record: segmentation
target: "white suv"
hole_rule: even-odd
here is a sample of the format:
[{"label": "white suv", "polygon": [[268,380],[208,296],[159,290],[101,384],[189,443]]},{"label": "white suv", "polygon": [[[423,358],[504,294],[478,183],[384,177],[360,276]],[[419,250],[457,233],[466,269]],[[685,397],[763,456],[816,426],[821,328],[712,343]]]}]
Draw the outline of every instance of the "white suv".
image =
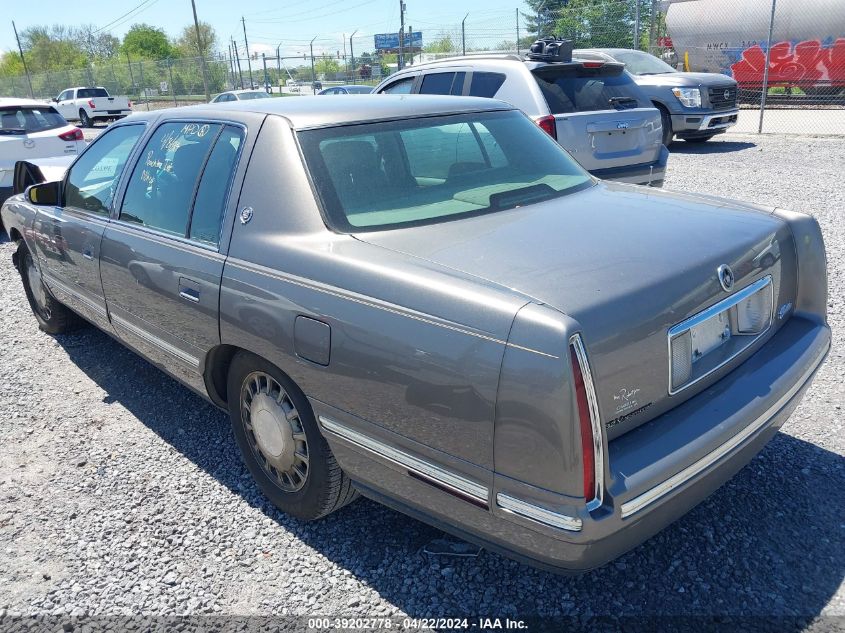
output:
[{"label": "white suv", "polygon": [[12,193],[15,165],[17,161],[62,156],[74,156],[82,152],[86,145],[82,131],[65,120],[54,107],[46,103],[28,99],[0,98],[0,204]]},{"label": "white suv", "polygon": [[518,107],[558,141],[581,165],[597,177],[655,186],[662,186],[669,153],[662,142],[661,116],[621,64],[601,61],[537,61],[513,55],[487,55],[450,58],[410,67],[392,75],[380,83],[374,93],[437,94],[497,98]]}]

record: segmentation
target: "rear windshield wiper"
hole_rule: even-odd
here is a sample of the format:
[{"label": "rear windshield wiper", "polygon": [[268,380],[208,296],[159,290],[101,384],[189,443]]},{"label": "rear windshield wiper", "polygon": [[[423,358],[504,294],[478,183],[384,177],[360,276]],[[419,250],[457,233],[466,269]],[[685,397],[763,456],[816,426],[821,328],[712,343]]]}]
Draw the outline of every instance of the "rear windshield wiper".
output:
[{"label": "rear windshield wiper", "polygon": [[638,107],[638,102],[635,98],[622,96],[615,97],[611,97],[608,101],[614,108],[619,109],[630,109]]}]

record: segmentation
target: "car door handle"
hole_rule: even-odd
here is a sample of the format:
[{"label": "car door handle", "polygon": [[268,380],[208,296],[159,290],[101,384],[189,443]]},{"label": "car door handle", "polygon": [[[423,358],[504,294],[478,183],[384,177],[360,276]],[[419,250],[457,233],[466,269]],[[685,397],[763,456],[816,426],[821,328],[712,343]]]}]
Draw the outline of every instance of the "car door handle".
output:
[{"label": "car door handle", "polygon": [[194,303],[198,303],[200,300],[200,294],[199,285],[197,282],[185,277],[179,277],[179,295],[181,298]]}]

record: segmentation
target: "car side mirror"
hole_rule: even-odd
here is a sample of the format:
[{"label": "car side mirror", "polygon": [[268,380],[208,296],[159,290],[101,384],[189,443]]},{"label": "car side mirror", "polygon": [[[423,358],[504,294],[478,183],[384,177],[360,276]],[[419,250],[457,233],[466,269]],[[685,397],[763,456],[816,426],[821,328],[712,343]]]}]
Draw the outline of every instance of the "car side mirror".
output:
[{"label": "car side mirror", "polygon": [[27,188],[25,192],[25,197],[30,203],[41,206],[55,206],[59,205],[61,197],[61,183],[57,181],[55,182],[50,182],[33,185]]}]

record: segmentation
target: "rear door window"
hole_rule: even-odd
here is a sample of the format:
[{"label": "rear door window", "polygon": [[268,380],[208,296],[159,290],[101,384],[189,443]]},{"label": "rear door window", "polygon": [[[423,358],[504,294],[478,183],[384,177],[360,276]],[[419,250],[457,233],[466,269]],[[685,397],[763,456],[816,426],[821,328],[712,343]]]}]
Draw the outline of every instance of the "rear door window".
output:
[{"label": "rear door window", "polygon": [[173,122],[163,124],[156,129],[140,156],[130,177],[119,219],[183,237],[187,235],[191,205],[199,178],[215,140],[222,129],[222,123]]},{"label": "rear door window", "polygon": [[472,96],[488,98],[493,98],[505,80],[505,75],[500,73],[480,72],[474,72],[472,76],[469,94]]},{"label": "rear door window", "polygon": [[532,71],[545,98],[552,114],[559,114],[594,111],[621,110],[646,106],[646,101],[639,88],[627,73],[598,69],[581,69],[576,66],[566,66],[559,68],[549,66]]},{"label": "rear door window", "polygon": [[465,76],[465,72],[446,72],[444,73],[431,73],[424,75],[419,92],[421,94],[455,95],[460,96],[463,92],[463,87]]},{"label": "rear door window", "polygon": [[222,132],[216,142],[203,171],[190,220],[189,238],[210,245],[217,246],[224,212],[238,156],[243,140],[243,131],[238,127],[227,125]]}]

